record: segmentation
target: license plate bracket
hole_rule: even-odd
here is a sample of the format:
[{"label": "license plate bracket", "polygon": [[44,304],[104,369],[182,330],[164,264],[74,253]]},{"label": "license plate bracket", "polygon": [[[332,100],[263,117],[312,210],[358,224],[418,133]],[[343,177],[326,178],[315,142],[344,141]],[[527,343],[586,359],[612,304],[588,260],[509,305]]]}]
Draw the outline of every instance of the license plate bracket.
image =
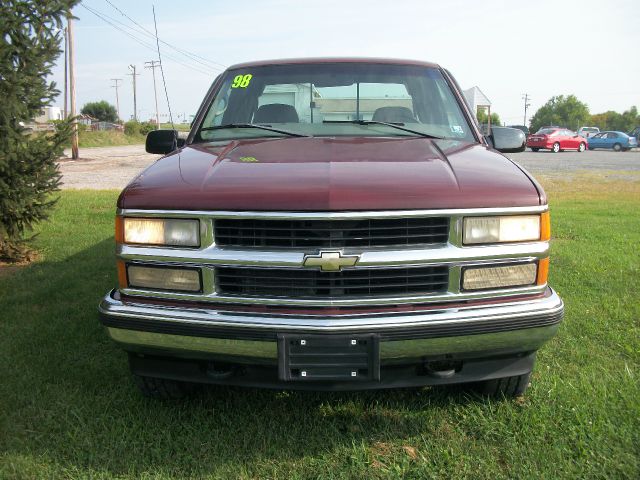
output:
[{"label": "license plate bracket", "polygon": [[279,334],[278,339],[278,349],[279,379],[286,381],[341,381],[352,382],[380,380],[380,357],[379,336],[375,334],[329,335]]}]

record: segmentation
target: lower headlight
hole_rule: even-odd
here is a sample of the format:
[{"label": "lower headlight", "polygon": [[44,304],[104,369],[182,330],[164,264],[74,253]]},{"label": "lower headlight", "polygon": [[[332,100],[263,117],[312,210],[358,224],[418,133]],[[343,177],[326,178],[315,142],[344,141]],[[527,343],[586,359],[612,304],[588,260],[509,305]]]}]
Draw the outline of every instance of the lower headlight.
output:
[{"label": "lower headlight", "polygon": [[486,267],[471,267],[463,270],[462,287],[465,290],[475,290],[514,287],[532,285],[536,283],[537,275],[537,263],[528,263],[524,264]]},{"label": "lower headlight", "polygon": [[168,290],[194,292],[198,292],[202,290],[201,286],[200,273],[198,269],[155,267],[150,267],[135,265],[129,265],[127,268],[127,274],[129,287],[159,290]]}]

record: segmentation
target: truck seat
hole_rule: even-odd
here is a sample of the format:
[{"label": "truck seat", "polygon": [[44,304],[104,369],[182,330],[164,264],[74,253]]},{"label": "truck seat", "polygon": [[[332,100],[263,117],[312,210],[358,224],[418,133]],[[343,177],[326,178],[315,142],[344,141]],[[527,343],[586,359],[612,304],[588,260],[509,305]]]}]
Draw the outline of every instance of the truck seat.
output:
[{"label": "truck seat", "polygon": [[255,123],[299,123],[299,117],[294,107],[290,105],[274,103],[276,104],[268,104],[260,106],[255,113],[253,121]]}]

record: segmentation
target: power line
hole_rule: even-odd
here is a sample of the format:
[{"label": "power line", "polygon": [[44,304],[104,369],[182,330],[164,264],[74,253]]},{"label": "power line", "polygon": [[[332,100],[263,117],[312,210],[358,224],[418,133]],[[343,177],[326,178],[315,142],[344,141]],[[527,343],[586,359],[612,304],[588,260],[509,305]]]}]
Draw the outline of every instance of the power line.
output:
[{"label": "power line", "polygon": [[198,60],[200,60],[219,67],[222,67],[222,69],[226,69],[226,65],[216,62],[210,60],[206,58],[181,48],[175,46],[157,37],[150,31],[138,22],[132,18],[115,5],[109,0],[105,0],[106,2],[123,16],[139,27],[145,32],[152,37],[157,38],[158,42],[163,44],[169,47],[182,54],[191,57],[195,61],[205,66],[210,68],[209,66]]},{"label": "power line", "polygon": [[[91,13],[122,33],[128,36],[137,43],[150,50],[155,52],[155,48],[151,45],[115,24],[114,22],[121,23],[109,18],[109,17],[83,4],[79,5]],[[191,69],[197,72],[210,77],[212,73],[203,70],[195,66],[185,63],[170,55],[164,55],[173,61],[181,65]],[[131,27],[125,26],[125,28],[131,29]]]},{"label": "power line", "polygon": [[78,124],[76,116],[76,97],[75,74],[75,54],[74,33],[73,26],[74,24],[72,15],[70,11],[67,16],[67,24],[68,46],[69,50],[68,54],[69,68],[70,107],[70,114],[73,118],[71,142],[72,158],[75,160],[79,158],[79,141]]},{"label": "power line", "polygon": [[156,83],[155,73],[155,69],[161,66],[159,61],[152,60],[145,63],[145,68],[151,69],[152,71],[154,89],[154,93],[156,112],[156,122],[157,126],[156,128],[160,128],[159,114]]},{"label": "power line", "polygon": [[122,79],[116,78],[112,78],[111,80],[116,83],[111,88],[115,88],[116,96],[116,102],[117,114],[119,120],[120,118],[119,101],[119,97],[118,93],[119,83],[117,82],[122,82]]},{"label": "power line", "polygon": [[[115,22],[126,28],[138,33],[138,31],[96,10],[83,4],[79,4],[84,8],[114,28],[128,36],[139,44],[155,53],[155,49],[152,44],[147,43],[130,32],[124,30],[113,22]],[[169,55],[165,55],[170,59],[179,64],[210,77],[211,72],[204,71],[200,68],[183,62],[179,59]]]},{"label": "power line", "polygon": [[134,109],[133,120],[137,122],[137,108],[136,87],[136,76],[138,76],[141,74],[136,73],[136,66],[134,65],[129,65],[129,67],[132,71],[133,72],[129,74],[127,74],[132,76],[133,82],[133,93]]},{"label": "power line", "polygon": [[163,69],[158,37],[157,32],[157,26],[154,6],[152,6],[153,15],[156,41],[158,57],[161,72],[162,76],[165,93],[169,112],[169,118],[172,125],[172,128],[175,132],[175,127],[173,123],[172,113],[170,105],[169,98],[167,90],[166,82]]},{"label": "power line", "polygon": [[522,98],[524,101],[524,116],[523,125],[527,126],[526,125],[527,110],[530,105],[530,103],[528,103],[531,98],[529,97],[528,93],[524,93]]}]

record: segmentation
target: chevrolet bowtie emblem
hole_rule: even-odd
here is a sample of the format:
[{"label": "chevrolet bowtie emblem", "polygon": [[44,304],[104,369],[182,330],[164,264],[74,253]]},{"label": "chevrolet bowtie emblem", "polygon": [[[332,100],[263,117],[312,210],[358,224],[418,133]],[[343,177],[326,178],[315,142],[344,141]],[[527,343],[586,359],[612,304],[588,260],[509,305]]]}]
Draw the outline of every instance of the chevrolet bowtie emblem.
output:
[{"label": "chevrolet bowtie emblem", "polygon": [[344,256],[339,252],[322,252],[318,255],[306,255],[302,266],[311,268],[314,267],[318,268],[322,271],[339,271],[344,267],[350,267],[355,266],[360,257],[356,255],[352,256]]}]

